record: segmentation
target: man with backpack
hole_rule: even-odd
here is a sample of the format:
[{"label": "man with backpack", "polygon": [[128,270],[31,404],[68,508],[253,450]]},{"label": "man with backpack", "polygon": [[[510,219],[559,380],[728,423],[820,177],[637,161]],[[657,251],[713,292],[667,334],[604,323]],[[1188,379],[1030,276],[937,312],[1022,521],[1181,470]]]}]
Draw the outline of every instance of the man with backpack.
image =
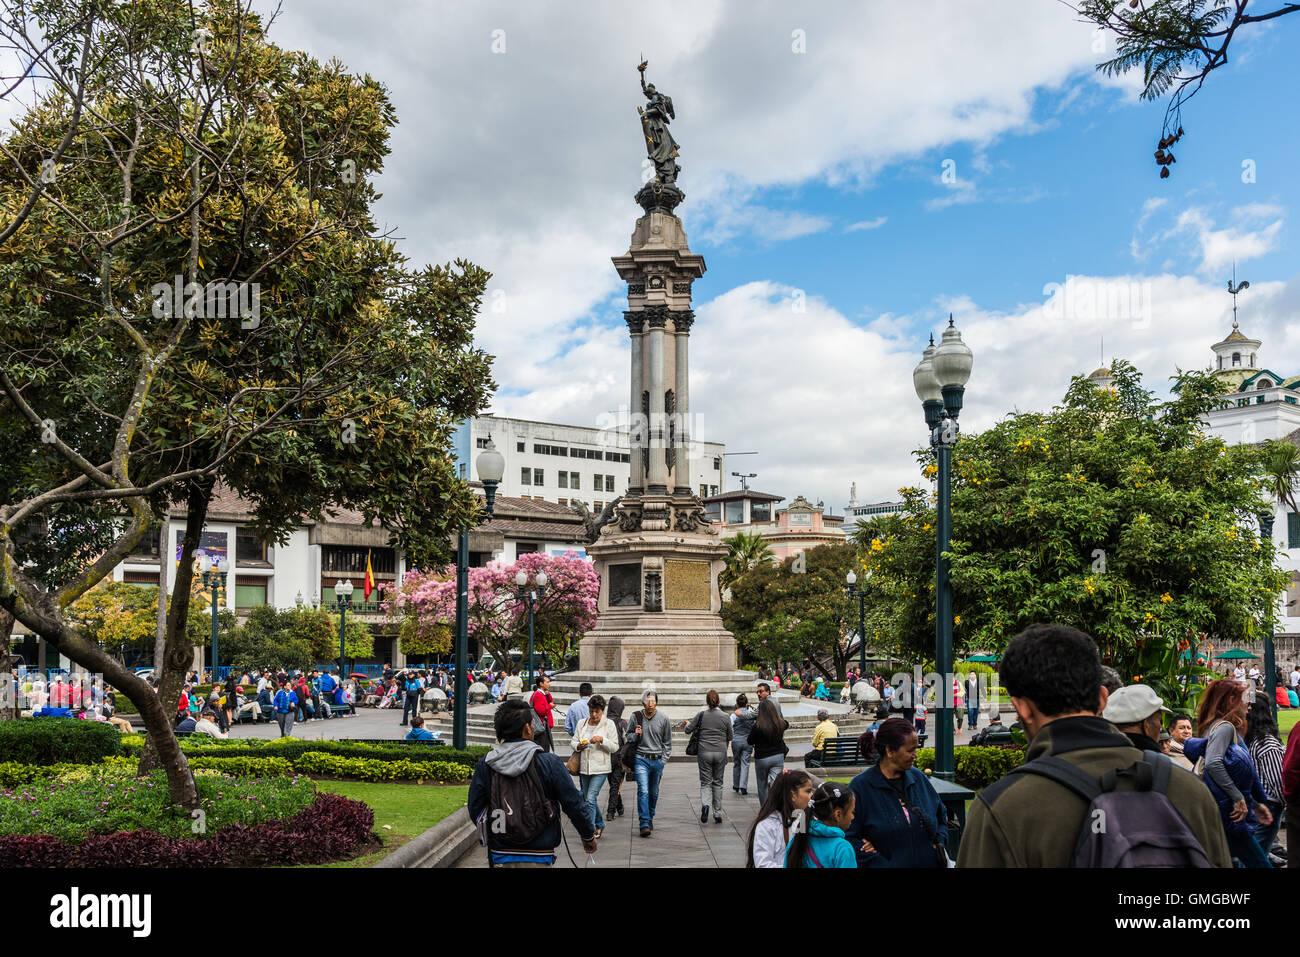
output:
[{"label": "man with backpack", "polygon": [[506,701],[497,708],[493,721],[499,744],[477,764],[468,793],[468,813],[479,829],[480,842],[488,848],[489,866],[524,867],[553,866],[562,836],[557,803],[582,837],[584,851],[594,853],[597,847],[593,823],[588,819],[582,797],[560,757],[543,751],[534,740],[533,708],[525,701]]},{"label": "man with backpack", "polygon": [[[971,808],[957,863],[958,867],[1027,867],[1232,866],[1216,804],[1202,781],[1178,769],[1162,754],[1145,755],[1098,713],[1103,704],[1101,666],[1095,641],[1072,627],[1037,624],[1030,627],[1010,641],[1001,663],[1000,677],[1030,740],[1024,765],[979,793]],[[1141,831],[1160,835],[1158,843],[1141,840]]]},{"label": "man with backpack", "polygon": [[408,670],[402,680],[402,686],[405,692],[403,710],[400,726],[408,726],[408,714],[417,716],[420,712],[420,701],[423,689],[423,684],[417,673],[413,670]]}]

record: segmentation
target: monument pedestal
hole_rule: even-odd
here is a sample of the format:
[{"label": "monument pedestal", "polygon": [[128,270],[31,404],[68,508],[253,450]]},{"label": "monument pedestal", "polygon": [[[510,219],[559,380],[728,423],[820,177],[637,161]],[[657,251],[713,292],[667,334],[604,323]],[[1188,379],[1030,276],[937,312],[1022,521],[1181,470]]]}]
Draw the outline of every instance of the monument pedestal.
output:
[{"label": "monument pedestal", "polygon": [[736,641],[721,623],[718,577],[724,566],[727,549],[713,526],[703,520],[703,511],[694,497],[648,496],[625,503],[617,523],[604,526],[597,541],[587,548],[600,578],[597,624],[584,636],[579,649],[579,668],[585,672],[732,672],[737,668]]}]

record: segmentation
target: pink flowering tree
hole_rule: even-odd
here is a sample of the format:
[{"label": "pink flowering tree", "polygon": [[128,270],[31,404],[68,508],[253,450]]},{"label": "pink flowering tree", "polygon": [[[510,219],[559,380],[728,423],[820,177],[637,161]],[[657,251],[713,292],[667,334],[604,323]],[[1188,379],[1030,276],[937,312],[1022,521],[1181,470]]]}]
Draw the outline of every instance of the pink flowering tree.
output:
[{"label": "pink flowering tree", "polygon": [[[528,622],[527,605],[519,599],[515,577],[518,571],[526,572],[532,590],[538,572],[545,572],[548,581],[535,613],[535,653],[557,658],[595,624],[599,581],[592,565],[584,559],[534,553],[521,556],[514,564],[498,562],[469,570],[468,609],[468,633],[481,652],[491,653],[499,662],[511,662],[510,649],[526,647]],[[390,612],[400,620],[400,640],[407,653],[441,654],[451,650],[456,614],[455,567],[408,574],[389,605]]]}]

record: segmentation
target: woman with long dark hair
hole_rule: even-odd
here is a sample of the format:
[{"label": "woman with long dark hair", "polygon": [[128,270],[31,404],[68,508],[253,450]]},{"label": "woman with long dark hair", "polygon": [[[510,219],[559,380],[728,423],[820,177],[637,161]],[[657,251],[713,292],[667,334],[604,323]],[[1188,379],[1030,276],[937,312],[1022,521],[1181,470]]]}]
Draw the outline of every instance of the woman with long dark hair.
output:
[{"label": "woman with long dark hair", "polygon": [[857,868],[853,845],[845,838],[845,830],[853,820],[855,803],[853,791],[845,785],[829,781],[822,784],[813,794],[806,812],[787,848],[785,867],[790,868]]},{"label": "woman with long dark hair", "polygon": [[946,810],[926,775],[914,767],[919,738],[912,723],[902,718],[890,718],[880,724],[868,746],[877,761],[874,765],[854,778],[850,787],[856,799],[856,810],[846,836],[855,849],[858,867],[909,867],[932,868],[949,865],[946,847],[948,835]]},{"label": "woman with long dark hair", "polygon": [[764,699],[759,705],[757,718],[748,738],[753,747],[754,767],[760,802],[765,802],[770,784],[783,769],[784,759],[789,750],[784,741],[784,732],[789,726],[773,699],[769,697]]},{"label": "woman with long dark hair", "polygon": [[1256,834],[1257,841],[1266,855],[1270,855],[1281,823],[1281,813],[1285,805],[1282,783],[1282,772],[1285,749],[1280,739],[1273,709],[1264,692],[1258,692],[1249,707],[1247,717],[1247,730],[1244,738],[1267,799],[1266,803],[1273,817],[1272,823],[1261,828]]},{"label": "woman with long dark hair", "polygon": [[813,780],[807,772],[799,770],[780,773],[772,784],[747,835],[747,868],[780,868],[784,866],[786,851],[797,814],[804,813],[814,792]]},{"label": "woman with long dark hair", "polygon": [[1246,718],[1248,705],[1245,695],[1249,686],[1232,678],[1215,680],[1208,685],[1199,708],[1197,726],[1201,737],[1191,738],[1184,745],[1184,754],[1195,762],[1219,807],[1230,852],[1247,868],[1268,868],[1272,866],[1256,838],[1256,831],[1273,824],[1273,816],[1266,803],[1267,798],[1243,739],[1247,726]]}]

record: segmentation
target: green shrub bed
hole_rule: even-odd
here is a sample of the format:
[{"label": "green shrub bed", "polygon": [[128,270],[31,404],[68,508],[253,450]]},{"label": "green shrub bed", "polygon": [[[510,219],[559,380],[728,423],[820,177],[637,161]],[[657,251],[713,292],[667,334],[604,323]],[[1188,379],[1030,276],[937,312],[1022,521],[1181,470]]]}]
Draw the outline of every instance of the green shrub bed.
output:
[{"label": "green shrub bed", "polygon": [[33,782],[0,791],[0,835],[48,835],[68,844],[78,844],[90,835],[105,835],[125,831],[147,830],[171,838],[209,836],[232,824],[251,826],[292,817],[313,804],[316,789],[310,780],[300,776],[250,777],[235,778],[213,771],[196,771],[195,782],[200,798],[201,818],[170,808],[165,774],[159,770],[143,778],[123,778],[117,773],[99,773],[97,768],[82,767],[76,772],[84,776]]},{"label": "green shrub bed", "polygon": [[472,775],[472,770],[462,764],[436,761],[413,761],[397,759],[383,759],[353,758],[324,753],[308,752],[295,759],[292,766],[300,773],[353,779],[371,782],[382,782],[420,780],[442,783],[465,783]]},{"label": "green shrub bed", "polygon": [[[461,751],[446,747],[437,747],[415,744],[370,745],[342,740],[301,740],[290,737],[275,739],[219,739],[203,736],[193,736],[181,739],[180,746],[187,756],[242,757],[256,758],[276,756],[295,762],[302,754],[313,753],[376,760],[404,760],[414,763],[450,763],[464,766],[471,772],[481,758],[491,750],[486,747],[474,747]],[[144,748],[144,735],[123,735],[120,740],[125,753],[138,756]]]},{"label": "green shrub bed", "polygon": [[104,758],[125,753],[122,741],[123,735],[115,726],[105,723],[64,718],[33,718],[0,722],[0,762],[13,762],[26,765],[51,765],[63,763],[98,764]]},{"label": "green shrub bed", "polygon": [[[956,782],[972,789],[979,789],[992,784],[1023,763],[1025,751],[1022,747],[967,747],[954,748]],[[917,751],[916,766],[923,771],[932,769],[934,765],[934,748],[924,748]]]}]

